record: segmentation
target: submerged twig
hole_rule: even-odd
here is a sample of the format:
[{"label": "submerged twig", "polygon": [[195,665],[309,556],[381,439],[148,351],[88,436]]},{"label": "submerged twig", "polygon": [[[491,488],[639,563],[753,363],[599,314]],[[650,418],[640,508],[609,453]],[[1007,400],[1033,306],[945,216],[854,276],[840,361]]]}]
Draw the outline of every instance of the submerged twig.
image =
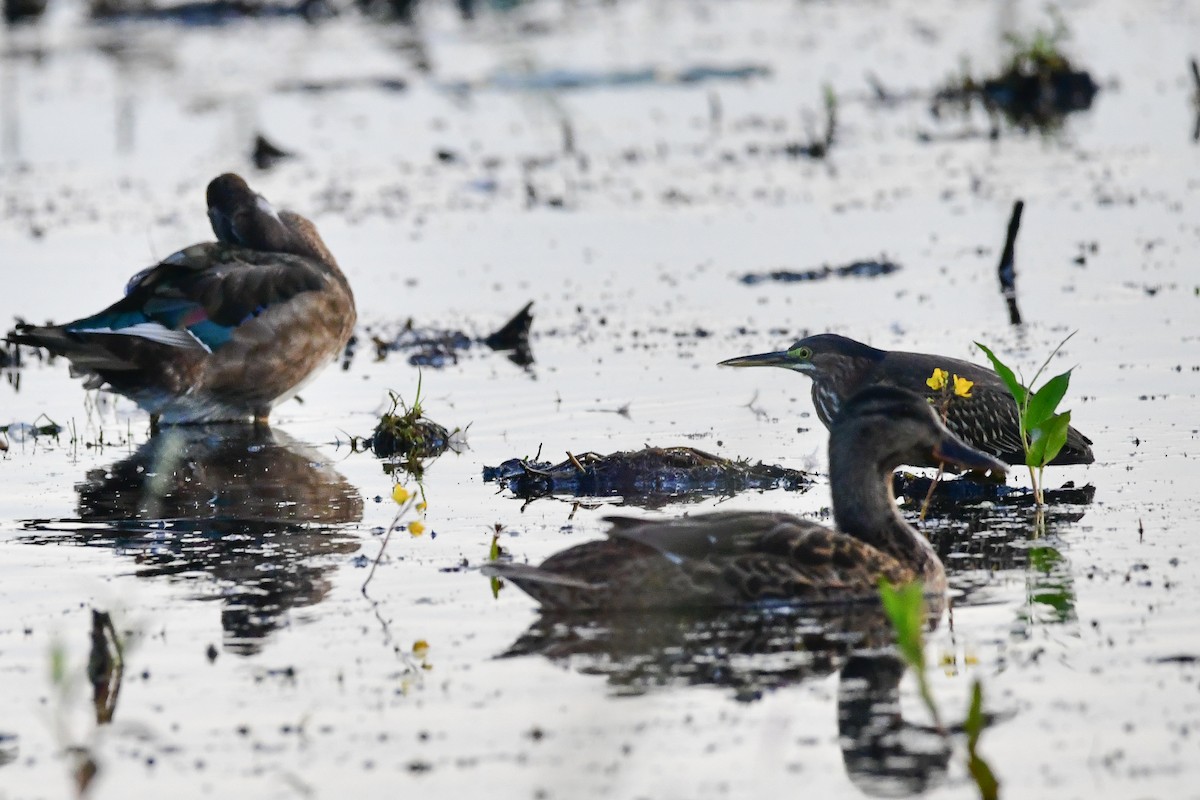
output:
[{"label": "submerged twig", "polygon": [[998,274],[1001,290],[1009,309],[1010,324],[1019,325],[1023,322],[1017,302],[1015,280],[1015,243],[1019,230],[1024,205],[1023,200],[1018,199],[1014,203],[1007,230],[1005,243],[998,267]]}]

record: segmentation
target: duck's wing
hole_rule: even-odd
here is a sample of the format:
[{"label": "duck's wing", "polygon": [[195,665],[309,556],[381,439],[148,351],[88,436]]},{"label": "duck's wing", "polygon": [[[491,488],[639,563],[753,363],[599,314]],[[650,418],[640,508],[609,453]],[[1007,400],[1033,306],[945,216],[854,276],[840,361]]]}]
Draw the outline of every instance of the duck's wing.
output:
[{"label": "duck's wing", "polygon": [[897,584],[915,579],[915,571],[864,541],[790,514],[763,512],[723,512],[663,521],[609,518],[613,525],[608,535],[616,540],[628,540],[653,549],[701,584],[718,583],[733,590],[740,603],[862,599],[873,597],[880,577]]},{"label": "duck's wing", "polygon": [[613,516],[604,517],[612,525],[607,532],[610,538],[636,542],[657,551],[669,559],[675,561],[744,554],[760,548],[773,541],[773,533],[783,526],[794,525],[821,527],[818,523],[807,521],[786,512],[727,511],[660,520]]},{"label": "duck's wing", "polygon": [[127,286],[125,298],[100,312],[61,327],[66,333],[80,335],[112,334],[138,337],[172,347],[213,352],[228,342],[238,327],[301,294],[324,289],[336,278],[327,266],[313,259],[281,253],[268,253],[221,243],[208,243],[188,247],[135,276]]}]

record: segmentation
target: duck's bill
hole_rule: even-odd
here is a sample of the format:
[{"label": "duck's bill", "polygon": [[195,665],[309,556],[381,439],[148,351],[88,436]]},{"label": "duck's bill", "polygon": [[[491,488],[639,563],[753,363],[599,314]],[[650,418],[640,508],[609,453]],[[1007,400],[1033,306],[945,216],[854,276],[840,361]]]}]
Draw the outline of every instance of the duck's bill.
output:
[{"label": "duck's bill", "polygon": [[725,360],[718,363],[719,366],[740,367],[767,367],[771,366],[782,367],[787,367],[794,363],[786,351],[742,356]]},{"label": "duck's bill", "polygon": [[1008,467],[1006,463],[967,445],[956,437],[944,437],[934,448],[932,454],[936,460],[955,465],[965,469],[980,471],[1007,472]]}]

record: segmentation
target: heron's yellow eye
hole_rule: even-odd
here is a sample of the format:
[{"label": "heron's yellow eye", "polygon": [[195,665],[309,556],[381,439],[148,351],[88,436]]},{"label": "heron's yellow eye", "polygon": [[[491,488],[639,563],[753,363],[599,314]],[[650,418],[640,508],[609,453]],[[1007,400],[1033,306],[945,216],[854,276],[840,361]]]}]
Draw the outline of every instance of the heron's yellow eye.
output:
[{"label": "heron's yellow eye", "polygon": [[801,346],[792,349],[787,352],[788,356],[801,360],[809,360],[813,355],[811,348],[805,346]]}]

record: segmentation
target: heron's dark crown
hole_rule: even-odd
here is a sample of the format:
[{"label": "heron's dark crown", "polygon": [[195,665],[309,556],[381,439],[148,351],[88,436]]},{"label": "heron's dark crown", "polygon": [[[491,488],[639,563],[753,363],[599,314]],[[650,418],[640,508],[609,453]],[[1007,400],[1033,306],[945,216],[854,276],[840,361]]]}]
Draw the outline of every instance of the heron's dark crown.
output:
[{"label": "heron's dark crown", "polygon": [[841,355],[854,358],[875,361],[881,360],[887,352],[871,346],[837,334],[825,333],[810,336],[802,339],[793,345],[791,349],[795,349],[803,346],[812,349],[814,354],[827,353]]}]

